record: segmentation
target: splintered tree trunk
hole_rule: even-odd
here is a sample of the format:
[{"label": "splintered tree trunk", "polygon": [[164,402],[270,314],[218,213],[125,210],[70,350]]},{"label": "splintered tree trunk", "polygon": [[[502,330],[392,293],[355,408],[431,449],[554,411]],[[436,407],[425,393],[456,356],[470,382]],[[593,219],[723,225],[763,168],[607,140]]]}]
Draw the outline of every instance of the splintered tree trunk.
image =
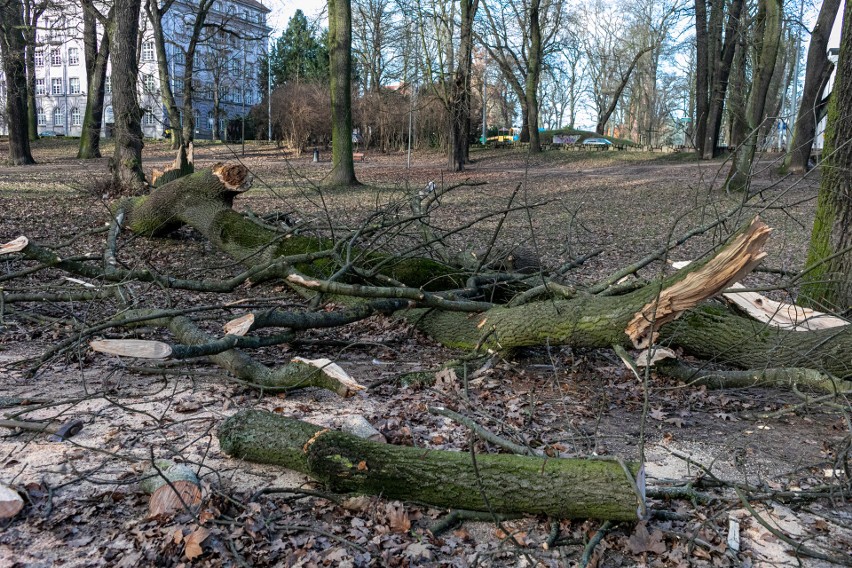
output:
[{"label": "splintered tree trunk", "polygon": [[424,502],[437,507],[505,513],[547,514],[555,518],[592,518],[618,520],[637,520],[640,507],[640,495],[644,495],[643,477],[637,464],[600,459],[558,459],[499,454],[477,454],[474,460],[470,453],[397,446],[364,440],[349,434],[330,430],[267,412],[246,409],[224,421],[219,430],[220,446],[224,452],[236,458],[278,465],[300,472],[320,481],[335,492],[381,495],[386,498]]},{"label": "splintered tree trunk", "polygon": [[815,26],[812,31],[808,53],[805,80],[792,138],[783,168],[793,174],[805,174],[808,170],[808,164],[821,112],[820,98],[833,69],[833,65],[828,58],[828,42],[841,0],[824,0]]},{"label": "splintered tree trunk", "polygon": [[[801,293],[804,303],[820,309],[828,308],[846,312],[852,307],[852,255],[849,251],[852,245],[852,173],[849,166],[852,161],[852,123],[849,119],[849,114],[852,110],[852,41],[845,39],[841,43],[836,77],[829,105],[828,120],[825,135],[824,156],[817,206],[806,266],[813,267],[807,274]],[[842,38],[852,38],[852,2],[847,2],[844,11]]]},{"label": "splintered tree trunk", "polygon": [[110,41],[113,84],[113,102],[115,125],[115,149],[112,162],[114,183],[120,186],[141,189],[144,185],[145,179],[142,167],[142,149],[141,110],[138,104],[136,88],[137,72],[137,40],[139,28],[140,0],[116,0],[114,6],[114,21]]},{"label": "splintered tree trunk", "polygon": [[346,186],[359,185],[355,176],[352,149],[351,71],[351,39],[352,33],[351,10],[351,0],[329,0],[328,5],[329,10],[330,72],[330,84],[332,115],[332,171],[328,182],[333,186]]},{"label": "splintered tree trunk", "polygon": [[0,1],[0,33],[2,37],[2,49],[0,49],[0,58],[6,81],[6,112],[9,140],[8,162],[12,165],[22,165],[35,163],[31,153],[27,117],[27,81],[25,67],[25,42],[23,34],[23,21],[22,6],[20,2],[10,0]]}]

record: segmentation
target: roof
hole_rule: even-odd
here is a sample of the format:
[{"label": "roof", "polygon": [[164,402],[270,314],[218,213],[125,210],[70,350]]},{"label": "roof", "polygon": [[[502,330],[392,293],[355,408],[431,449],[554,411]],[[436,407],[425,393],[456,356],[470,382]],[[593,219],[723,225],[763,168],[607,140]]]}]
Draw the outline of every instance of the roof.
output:
[{"label": "roof", "polygon": [[260,2],[256,0],[235,0],[237,3],[253,8],[267,14],[272,11]]}]

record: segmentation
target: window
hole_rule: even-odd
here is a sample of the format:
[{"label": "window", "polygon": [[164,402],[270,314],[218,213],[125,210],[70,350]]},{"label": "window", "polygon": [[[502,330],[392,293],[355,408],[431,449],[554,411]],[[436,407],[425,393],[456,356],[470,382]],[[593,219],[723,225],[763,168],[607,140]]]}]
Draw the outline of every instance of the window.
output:
[{"label": "window", "polygon": [[46,84],[45,79],[41,79],[36,79],[35,84],[35,95],[46,95]]},{"label": "window", "polygon": [[104,122],[107,124],[113,124],[114,122],[114,114],[113,107],[108,105],[105,109],[104,114]]},{"label": "window", "polygon": [[52,48],[50,51],[50,61],[52,66],[60,66],[62,63],[61,52],[59,48]]},{"label": "window", "polygon": [[143,126],[150,126],[155,125],[156,121],[152,109],[147,107],[144,111],[143,120]]},{"label": "window", "polygon": [[61,95],[63,92],[63,82],[61,78],[52,78],[51,81],[51,94],[56,95]]},{"label": "window", "polygon": [[111,80],[111,76],[107,75],[105,79],[105,86],[104,84],[106,94],[111,94],[112,92]]},{"label": "window", "polygon": [[231,62],[231,70],[232,74],[236,77],[240,76],[241,72],[241,67],[240,63],[237,59],[233,59]]},{"label": "window", "polygon": [[154,42],[144,42],[142,45],[142,61],[154,61]]},{"label": "window", "polygon": [[44,108],[40,107],[37,107],[37,122],[38,126],[46,126],[47,122],[45,113]]},{"label": "window", "polygon": [[79,108],[76,107],[71,110],[71,126],[82,126],[82,116],[81,112]]},{"label": "window", "polygon": [[142,86],[145,87],[145,93],[153,93],[155,88],[154,75],[142,75]]},{"label": "window", "polygon": [[71,77],[73,78],[69,78],[69,94],[81,94],[81,86],[80,79],[75,77]]},{"label": "window", "polygon": [[53,122],[54,126],[64,126],[64,111],[62,107],[56,107],[53,112]]},{"label": "window", "polygon": [[75,47],[68,48],[68,64],[74,66],[79,65],[79,49]]},{"label": "window", "polygon": [[184,83],[183,79],[174,79],[174,92],[177,93],[182,93],[184,89]]},{"label": "window", "polygon": [[173,54],[173,60],[175,64],[181,65],[185,64],[185,53],[178,48],[176,48]]},{"label": "window", "polygon": [[242,90],[239,89],[235,89],[234,94],[234,102],[237,103],[242,103]]},{"label": "window", "polygon": [[42,50],[36,50],[34,56],[35,62],[35,66],[40,67],[44,66],[44,51]]}]

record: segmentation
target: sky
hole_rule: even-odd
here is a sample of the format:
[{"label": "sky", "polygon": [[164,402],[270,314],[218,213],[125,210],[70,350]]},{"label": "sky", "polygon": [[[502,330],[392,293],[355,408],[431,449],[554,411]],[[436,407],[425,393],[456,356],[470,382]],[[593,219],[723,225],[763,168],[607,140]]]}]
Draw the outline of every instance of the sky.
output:
[{"label": "sky", "polygon": [[289,20],[297,9],[301,9],[305,14],[309,20],[325,9],[327,2],[326,0],[260,0],[263,4],[271,10],[268,20],[273,29],[273,37],[279,36],[286,27]]}]

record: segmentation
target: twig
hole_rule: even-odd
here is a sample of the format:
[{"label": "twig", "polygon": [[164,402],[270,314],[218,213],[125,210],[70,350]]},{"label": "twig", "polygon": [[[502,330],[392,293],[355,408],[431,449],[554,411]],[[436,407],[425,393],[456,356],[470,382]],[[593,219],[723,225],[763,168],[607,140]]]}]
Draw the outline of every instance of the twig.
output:
[{"label": "twig", "polygon": [[485,440],[501,447],[515,454],[531,456],[539,456],[544,454],[534,449],[514,443],[499,436],[467,417],[445,408],[430,406],[427,411],[431,414],[444,416],[469,428],[475,432],[478,436]]},{"label": "twig", "polygon": [[612,528],[613,524],[611,521],[607,520],[601,526],[585,547],[579,564],[580,568],[585,568],[588,566],[595,549],[606,534]]}]

